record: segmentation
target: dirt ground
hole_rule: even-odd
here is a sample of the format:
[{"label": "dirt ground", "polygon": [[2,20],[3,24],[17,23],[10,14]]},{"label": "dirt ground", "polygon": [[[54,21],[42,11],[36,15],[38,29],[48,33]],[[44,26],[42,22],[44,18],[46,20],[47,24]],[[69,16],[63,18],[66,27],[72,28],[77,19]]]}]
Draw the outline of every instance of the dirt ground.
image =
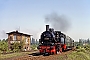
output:
[{"label": "dirt ground", "polygon": [[66,57],[64,58],[67,58],[67,54],[73,52],[71,51],[66,51],[68,52],[64,52],[60,54],[56,55],[43,56],[42,55],[38,56],[27,55],[23,56],[17,57],[6,59],[4,60],[60,60],[59,56],[63,56],[62,55]]}]

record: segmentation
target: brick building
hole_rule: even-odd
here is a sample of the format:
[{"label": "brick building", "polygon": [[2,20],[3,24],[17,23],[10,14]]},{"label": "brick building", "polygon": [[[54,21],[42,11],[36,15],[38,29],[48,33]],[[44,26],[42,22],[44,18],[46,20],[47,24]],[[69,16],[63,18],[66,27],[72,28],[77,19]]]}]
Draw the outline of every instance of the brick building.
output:
[{"label": "brick building", "polygon": [[23,50],[27,50],[26,51],[30,50],[30,47],[31,43],[30,45],[31,39],[31,35],[23,33],[17,31],[13,31],[5,34],[8,34],[8,48],[11,49],[11,45],[15,42],[21,43],[19,42],[24,41],[24,43]]}]

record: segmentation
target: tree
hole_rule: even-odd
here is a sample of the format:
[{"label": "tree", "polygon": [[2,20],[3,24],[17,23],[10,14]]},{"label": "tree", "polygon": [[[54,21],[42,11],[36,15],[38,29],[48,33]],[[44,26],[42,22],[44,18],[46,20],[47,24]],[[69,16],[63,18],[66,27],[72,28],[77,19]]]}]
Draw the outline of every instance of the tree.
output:
[{"label": "tree", "polygon": [[14,42],[12,46],[13,50],[13,52],[17,52],[21,50],[19,48],[20,44],[21,43],[15,42]]},{"label": "tree", "polygon": [[8,38],[4,41],[8,42]]},{"label": "tree", "polygon": [[4,41],[0,41],[0,50],[4,52],[2,53],[6,53],[6,52],[8,49],[8,43],[3,40]]},{"label": "tree", "polygon": [[5,39],[1,40],[4,41],[5,41]]},{"label": "tree", "polygon": [[25,43],[24,44],[24,40],[19,43],[17,42],[14,42],[12,46],[13,52],[18,52],[23,50],[23,47]]},{"label": "tree", "polygon": [[20,48],[22,52],[23,48],[23,47],[25,43],[26,42],[22,41],[20,43],[19,49]]}]

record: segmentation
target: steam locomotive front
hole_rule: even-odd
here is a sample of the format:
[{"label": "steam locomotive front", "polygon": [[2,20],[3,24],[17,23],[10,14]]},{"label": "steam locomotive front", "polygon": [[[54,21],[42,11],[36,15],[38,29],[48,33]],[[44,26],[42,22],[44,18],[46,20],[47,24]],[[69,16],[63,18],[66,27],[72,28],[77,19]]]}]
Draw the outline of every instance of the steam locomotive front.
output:
[{"label": "steam locomotive front", "polygon": [[41,35],[41,37],[39,41],[40,45],[39,44],[38,48],[40,52],[40,53],[49,54],[54,54],[55,52],[54,39],[54,35],[50,29],[49,30],[49,25],[46,25],[46,31],[44,31]]},{"label": "steam locomotive front", "polygon": [[49,29],[49,25],[46,25],[46,31],[44,31],[41,35],[40,41],[39,42],[44,45],[48,45],[52,43],[54,43],[54,32],[53,34],[52,29]]},{"label": "steam locomotive front", "polygon": [[46,31],[42,33],[41,38],[41,43],[44,44],[50,44],[48,43],[52,42],[52,38],[53,38],[51,33],[48,31]]}]

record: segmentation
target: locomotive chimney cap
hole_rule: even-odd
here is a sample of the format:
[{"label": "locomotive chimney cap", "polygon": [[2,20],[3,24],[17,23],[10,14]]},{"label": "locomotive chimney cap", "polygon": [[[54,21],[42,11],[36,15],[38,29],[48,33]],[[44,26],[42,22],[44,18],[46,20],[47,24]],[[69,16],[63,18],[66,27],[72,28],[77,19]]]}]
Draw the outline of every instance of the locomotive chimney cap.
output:
[{"label": "locomotive chimney cap", "polygon": [[46,31],[49,31],[49,25],[46,25]]}]

